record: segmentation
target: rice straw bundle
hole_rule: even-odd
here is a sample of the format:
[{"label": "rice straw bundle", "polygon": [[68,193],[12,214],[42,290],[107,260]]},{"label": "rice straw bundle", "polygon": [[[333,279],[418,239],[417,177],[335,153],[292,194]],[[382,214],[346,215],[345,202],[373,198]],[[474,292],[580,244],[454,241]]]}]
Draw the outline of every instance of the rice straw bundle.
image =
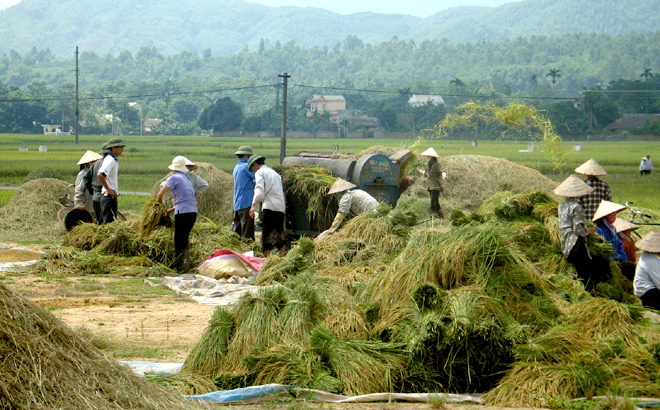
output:
[{"label": "rice straw bundle", "polygon": [[168,208],[155,197],[149,197],[142,209],[142,215],[139,222],[140,232],[138,239],[142,240],[147,238],[155,228],[157,226],[161,224]]},{"label": "rice straw bundle", "polygon": [[[642,317],[639,310],[631,307],[630,308],[614,300],[599,298],[592,298],[570,306],[568,310],[568,315],[576,324],[588,337],[597,339],[605,337],[613,337],[617,335],[625,340],[630,341],[637,337],[634,325],[636,321],[632,315],[634,314],[637,320]],[[631,313],[631,309],[635,309]]]},{"label": "rice straw bundle", "polygon": [[287,283],[289,290],[286,303],[282,308],[279,317],[279,328],[282,334],[293,340],[302,340],[306,339],[308,332],[322,321],[324,316],[328,313],[325,298],[325,288],[317,282],[312,275],[302,275]]},{"label": "rice straw bundle", "polygon": [[213,379],[217,376],[218,370],[222,367],[222,363],[227,353],[230,341],[235,331],[235,322],[233,317],[225,307],[218,307],[214,312],[208,327],[200,340],[193,348],[186,359],[183,366],[182,371],[184,371]]},{"label": "rice straw bundle", "polygon": [[310,341],[313,350],[319,354],[329,365],[336,376],[342,383],[345,394],[352,395],[357,395],[375,392],[384,392],[391,391],[391,380],[399,375],[404,370],[405,360],[401,346],[396,344],[361,340],[345,340],[332,335],[327,329],[317,328],[311,332]]},{"label": "rice straw bundle", "polygon": [[336,196],[328,196],[328,191],[336,180],[329,169],[307,165],[294,165],[290,166],[278,166],[274,168],[281,175],[283,184],[284,190],[288,196],[295,197],[298,203],[306,204],[306,212],[310,220],[316,219],[320,221],[331,222],[338,207],[338,201]]},{"label": "rice straw bundle", "polygon": [[218,390],[213,382],[209,379],[192,373],[182,372],[174,374],[153,373],[149,372],[144,374],[144,379],[168,389],[168,391],[173,391],[183,395],[196,395],[210,393]]},{"label": "rice straw bundle", "polygon": [[359,305],[350,299],[336,305],[330,314],[326,316],[321,325],[333,334],[346,339],[353,339],[366,340],[368,335],[368,330]]},{"label": "rice straw bundle", "polygon": [[311,255],[314,250],[314,243],[312,239],[305,237],[301,237],[297,245],[292,248],[285,256],[274,259],[274,257],[269,257],[254,282],[256,286],[267,285],[286,280],[306,270],[313,263]]}]

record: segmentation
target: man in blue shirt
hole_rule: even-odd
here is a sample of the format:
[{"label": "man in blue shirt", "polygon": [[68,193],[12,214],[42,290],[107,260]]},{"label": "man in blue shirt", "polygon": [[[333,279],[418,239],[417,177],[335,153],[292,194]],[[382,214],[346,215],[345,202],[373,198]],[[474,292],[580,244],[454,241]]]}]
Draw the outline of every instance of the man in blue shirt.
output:
[{"label": "man in blue shirt", "polygon": [[248,159],[253,153],[251,146],[242,146],[234,153],[238,158],[238,162],[233,171],[234,187],[234,221],[232,226],[232,230],[240,235],[241,238],[246,238],[255,239],[254,226],[254,220],[250,217],[249,212],[254,194],[255,180],[255,173],[250,171],[248,165]]}]

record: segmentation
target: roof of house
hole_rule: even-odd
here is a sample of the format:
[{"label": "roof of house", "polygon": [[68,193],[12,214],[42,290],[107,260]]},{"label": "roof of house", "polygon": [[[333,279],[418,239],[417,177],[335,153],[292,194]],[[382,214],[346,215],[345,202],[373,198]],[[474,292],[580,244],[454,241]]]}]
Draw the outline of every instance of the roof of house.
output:
[{"label": "roof of house", "polygon": [[307,102],[314,101],[345,101],[344,97],[340,95],[313,95],[311,99],[306,101],[309,101]]},{"label": "roof of house", "polygon": [[623,117],[612,123],[606,126],[606,129],[611,130],[630,130],[643,127],[646,123],[646,121],[660,121],[660,114],[624,114]]},{"label": "roof of house", "polygon": [[445,103],[443,98],[439,95],[430,95],[414,94],[409,98],[408,103],[412,106],[421,106],[425,105],[430,102],[432,104],[436,106],[441,105]]}]

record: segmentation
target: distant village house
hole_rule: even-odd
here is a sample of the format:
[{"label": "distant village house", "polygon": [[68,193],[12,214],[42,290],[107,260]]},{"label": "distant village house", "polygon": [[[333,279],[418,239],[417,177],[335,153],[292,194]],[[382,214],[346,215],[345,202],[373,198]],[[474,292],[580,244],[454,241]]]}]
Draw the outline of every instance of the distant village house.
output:
[{"label": "distant village house", "polygon": [[337,123],[339,115],[342,111],[346,110],[346,101],[344,97],[339,95],[313,95],[311,99],[307,100],[310,106],[309,110],[306,114],[307,117],[311,117],[316,114],[321,115],[326,113],[330,115],[330,122]]},{"label": "distant village house", "polygon": [[435,106],[443,105],[445,103],[443,98],[439,95],[414,94],[408,99],[408,104],[413,107],[417,107],[424,106],[430,103]]}]

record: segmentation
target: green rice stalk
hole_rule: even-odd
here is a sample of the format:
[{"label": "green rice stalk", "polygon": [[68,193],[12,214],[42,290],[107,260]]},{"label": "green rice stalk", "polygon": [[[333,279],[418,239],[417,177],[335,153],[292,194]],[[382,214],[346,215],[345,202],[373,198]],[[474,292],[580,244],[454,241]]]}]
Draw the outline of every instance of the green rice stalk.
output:
[{"label": "green rice stalk", "polygon": [[347,339],[367,339],[368,335],[368,330],[359,305],[352,300],[348,299],[334,307],[331,313],[325,317],[321,325],[337,336]]},{"label": "green rice stalk", "polygon": [[278,282],[284,281],[306,270],[312,265],[313,261],[311,256],[314,250],[314,243],[312,239],[305,237],[301,237],[297,245],[292,248],[285,256],[276,258],[272,257],[268,258],[262,269],[254,282],[255,285],[260,286],[272,284]]},{"label": "green rice stalk", "polygon": [[312,275],[304,275],[287,282],[287,287],[290,289],[286,303],[282,308],[279,318],[279,327],[283,335],[293,340],[302,340],[306,339],[309,331],[318,325],[328,313],[328,308],[325,301],[325,287],[317,282]]},{"label": "green rice stalk", "polygon": [[306,212],[310,219],[316,218],[324,220],[332,220],[333,214],[338,207],[338,201],[336,196],[328,197],[328,191],[336,180],[329,169],[307,165],[295,165],[291,166],[277,166],[273,168],[282,176],[282,180],[285,192],[289,195],[296,197],[300,203],[307,204]]},{"label": "green rice stalk", "polygon": [[219,307],[215,310],[209,325],[199,342],[193,347],[186,359],[183,366],[182,371],[213,379],[217,376],[227,353],[230,342],[236,330],[236,325],[233,317],[229,311],[224,307]]},{"label": "green rice stalk", "polygon": [[391,380],[403,372],[406,360],[400,345],[375,341],[353,340],[345,340],[332,335],[327,329],[315,328],[310,335],[310,342],[312,349],[322,357],[324,361],[328,363],[333,372],[343,385],[343,393],[349,395],[356,395],[391,391]]},{"label": "green rice stalk", "polygon": [[571,305],[568,311],[569,316],[580,330],[590,338],[599,339],[605,337],[619,336],[627,340],[633,340],[636,336],[635,322],[628,307],[616,301],[602,298],[593,298],[582,302]]}]

